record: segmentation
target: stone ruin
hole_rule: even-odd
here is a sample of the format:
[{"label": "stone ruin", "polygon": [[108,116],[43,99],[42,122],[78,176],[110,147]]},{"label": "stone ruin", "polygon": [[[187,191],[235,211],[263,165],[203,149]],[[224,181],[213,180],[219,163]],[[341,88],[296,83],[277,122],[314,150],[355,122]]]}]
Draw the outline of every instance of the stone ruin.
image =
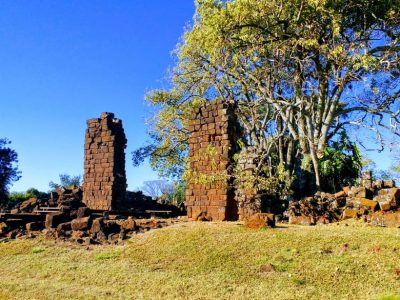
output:
[{"label": "stone ruin", "polygon": [[187,214],[189,219],[197,219],[201,217],[212,220],[219,220],[221,221],[237,219],[237,206],[234,196],[234,191],[232,188],[232,180],[230,176],[232,173],[233,154],[238,150],[235,147],[235,138],[237,137],[238,129],[233,105],[216,101],[203,106],[193,113],[190,121],[189,128],[191,135],[189,141],[189,157],[190,169],[194,176],[202,178],[199,182],[189,182],[186,193],[186,202]]},{"label": "stone ruin", "polygon": [[125,150],[127,142],[121,120],[114,118],[114,114],[106,112],[101,114],[100,118],[90,119],[87,122],[88,127],[86,132],[85,143],[84,175],[83,192],[83,201],[89,209],[100,210],[116,210],[124,207],[126,193]]},{"label": "stone ruin", "polygon": [[[242,137],[242,131],[236,116],[234,103],[218,101],[213,101],[201,106],[192,114],[189,126],[190,135],[189,144],[189,161],[192,180],[188,183],[186,194],[187,215],[189,220],[211,220],[215,221],[238,220],[248,221],[254,219],[257,224],[266,223],[273,225],[275,221],[274,215],[267,213],[262,214],[262,207],[259,193],[254,189],[245,189],[234,183],[233,173],[236,163],[242,168],[244,172],[252,172],[250,167],[254,167],[255,158],[241,155],[237,140]],[[239,154],[239,161],[234,161],[234,154]]]},{"label": "stone ruin", "polygon": [[[245,175],[241,180],[246,181],[246,175],[250,176],[254,175],[254,167],[258,158],[257,149],[250,148],[246,153],[239,152],[237,141],[241,136],[241,131],[235,115],[235,109],[234,104],[217,101],[208,103],[198,108],[192,115],[189,127],[190,134],[189,145],[189,159],[191,175],[195,180],[188,183],[186,194],[187,215],[189,220],[211,220],[215,221],[236,220],[243,220],[250,227],[258,227],[264,224],[274,225],[275,219],[274,215],[263,211],[273,211],[272,204],[265,200],[262,193],[252,188],[244,187],[243,182],[234,182],[233,173],[233,167],[239,168]],[[394,181],[373,181],[371,171],[363,174],[359,186],[347,187],[335,194],[321,193],[296,201],[291,202],[287,211],[283,214],[283,218],[288,218],[291,224],[313,225],[319,223],[329,223],[350,218],[362,218],[373,225],[384,226],[400,226],[400,189],[396,187]],[[237,153],[237,162],[232,158]]]},{"label": "stone ruin", "polygon": [[[126,192],[125,156],[126,140],[121,120],[114,118],[114,114],[105,112],[98,118],[88,120],[85,141],[85,148],[84,179],[83,188],[77,186],[69,187],[59,187],[45,198],[38,199],[34,197],[16,205],[10,212],[0,213],[0,238],[10,239],[26,236],[33,237],[40,232],[51,238],[68,241],[72,241],[82,244],[117,243],[135,234],[171,225],[182,220],[179,216],[181,212],[178,208],[172,205],[160,204],[139,192]],[[158,217],[163,216],[168,218],[154,218],[156,212]]]}]

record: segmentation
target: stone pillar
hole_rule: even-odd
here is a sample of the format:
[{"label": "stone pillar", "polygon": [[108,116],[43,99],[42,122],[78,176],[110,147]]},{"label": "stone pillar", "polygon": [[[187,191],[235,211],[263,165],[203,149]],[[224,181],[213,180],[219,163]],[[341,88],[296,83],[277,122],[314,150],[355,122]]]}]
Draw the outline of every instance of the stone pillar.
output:
[{"label": "stone pillar", "polygon": [[83,192],[83,201],[89,208],[99,210],[114,210],[124,207],[126,192],[125,151],[127,142],[121,120],[115,118],[113,113],[103,112],[100,118],[91,119],[87,121],[88,129],[86,130],[85,145],[84,175]]},{"label": "stone pillar", "polygon": [[236,183],[235,198],[238,204],[238,208],[239,220],[245,220],[257,213],[262,213],[262,206],[265,201],[263,193],[257,190],[255,182],[257,175],[255,170],[259,160],[259,154],[256,148],[250,146],[249,148],[241,151],[238,158],[237,166],[238,178],[236,178]]},{"label": "stone pillar", "polygon": [[190,176],[186,193],[186,202],[188,218],[192,220],[197,220],[203,218],[210,220],[236,220],[238,216],[237,213],[237,205],[234,199],[234,194],[232,174],[233,155],[237,150],[237,139],[239,131],[233,105],[217,101],[208,103],[200,108],[197,112],[193,113],[189,126],[189,130],[191,134],[189,141],[189,150]]}]

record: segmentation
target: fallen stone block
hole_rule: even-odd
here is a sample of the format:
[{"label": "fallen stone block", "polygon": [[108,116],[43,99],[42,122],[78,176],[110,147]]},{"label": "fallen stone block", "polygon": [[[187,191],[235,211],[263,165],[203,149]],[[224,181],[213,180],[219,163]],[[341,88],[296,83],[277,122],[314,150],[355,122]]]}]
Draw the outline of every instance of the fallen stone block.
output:
[{"label": "fallen stone block", "polygon": [[335,199],[336,198],[346,197],[347,195],[345,191],[341,191],[334,194]]},{"label": "fallen stone block", "polygon": [[136,222],[135,221],[132,217],[128,217],[127,219],[122,221],[120,224],[121,230],[130,231],[131,231],[135,230],[136,226]]},{"label": "fallen stone block", "polygon": [[391,202],[389,201],[382,201],[377,203],[379,203],[380,210],[381,209],[383,211],[388,211],[392,209]]},{"label": "fallen stone block", "polygon": [[394,188],[396,185],[394,180],[383,180],[383,188]]},{"label": "fallen stone block", "polygon": [[351,189],[351,187],[347,186],[345,188],[344,186],[342,190],[347,194],[345,195],[348,195]]},{"label": "fallen stone block", "polygon": [[119,234],[121,228],[117,221],[113,220],[105,220],[104,223],[104,232],[107,236],[111,234]]},{"label": "fallen stone block", "polygon": [[258,213],[251,216],[245,220],[245,226],[249,228],[256,229],[271,227],[275,227],[275,215],[270,213]]},{"label": "fallen stone block", "polygon": [[374,181],[373,185],[375,189],[379,190],[383,188],[384,188],[384,184],[383,180],[377,180],[375,181]]},{"label": "fallen stone block", "polygon": [[19,209],[24,212],[26,212],[30,211],[39,204],[39,200],[37,198],[33,197],[25,201],[20,204]]},{"label": "fallen stone block", "polygon": [[388,189],[383,189],[378,192],[378,196],[374,197],[374,200],[380,203],[381,202],[389,202],[392,208],[395,208],[400,206],[400,189],[396,188],[392,188]]},{"label": "fallen stone block", "polygon": [[87,207],[79,207],[77,211],[77,218],[82,218],[90,216],[91,212],[91,210]]},{"label": "fallen stone block", "polygon": [[71,239],[76,241],[80,239],[81,239],[86,236],[86,233],[84,231],[78,230],[73,230],[71,235]]},{"label": "fallen stone block", "polygon": [[378,205],[378,203],[377,201],[364,198],[356,198],[355,201],[357,201],[359,204],[360,208],[367,209],[369,211],[375,211]]},{"label": "fallen stone block", "polygon": [[308,216],[303,215],[299,216],[289,216],[289,224],[296,225],[308,225],[308,226],[317,224],[316,223],[316,221],[314,217],[312,216]]},{"label": "fallen stone block", "polygon": [[321,217],[319,217],[317,221],[317,224],[328,224],[332,222],[329,220],[330,219],[324,216]]},{"label": "fallen stone block", "polygon": [[75,231],[79,231],[88,230],[91,226],[91,221],[90,217],[85,217],[83,218],[79,218],[72,220],[71,225],[72,230]]},{"label": "fallen stone block", "polygon": [[373,197],[373,191],[364,187],[352,187],[348,195],[351,197],[356,198],[361,198],[372,199]]},{"label": "fallen stone block", "polygon": [[28,232],[33,231],[42,231],[40,230],[44,229],[44,222],[29,222],[31,223],[27,223],[25,227]]},{"label": "fallen stone block", "polygon": [[65,222],[67,223],[62,223],[57,226],[57,232],[68,231],[72,230],[71,222]]},{"label": "fallen stone block", "polygon": [[93,220],[92,225],[90,231],[91,234],[96,234],[103,230],[104,228],[104,219],[101,217]]},{"label": "fallen stone block", "polygon": [[359,217],[358,210],[350,208],[347,208],[343,210],[342,219],[346,219],[357,218]]},{"label": "fallen stone block", "polygon": [[371,225],[377,226],[388,227],[400,228],[400,211],[396,211],[394,212],[380,212],[373,215],[370,218]]},{"label": "fallen stone block", "polygon": [[45,226],[48,229],[53,228],[57,228],[57,227],[59,224],[67,222],[69,218],[68,217],[65,213],[50,213],[46,215]]}]

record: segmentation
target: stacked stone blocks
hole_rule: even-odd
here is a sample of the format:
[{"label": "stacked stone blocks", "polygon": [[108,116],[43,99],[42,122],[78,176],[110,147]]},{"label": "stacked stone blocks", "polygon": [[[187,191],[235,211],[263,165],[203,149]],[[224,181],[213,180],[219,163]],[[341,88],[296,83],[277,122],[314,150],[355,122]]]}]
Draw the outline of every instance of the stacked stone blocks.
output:
[{"label": "stacked stone blocks", "polygon": [[232,173],[233,155],[236,150],[236,139],[239,132],[233,104],[224,103],[220,101],[214,101],[206,104],[193,113],[189,126],[189,130],[191,134],[189,141],[189,159],[191,174],[186,193],[186,202],[188,217],[189,219],[196,220],[202,217],[211,220],[220,220],[220,221],[237,219],[237,205],[234,198],[234,191],[232,187]]},{"label": "stacked stone blocks", "polygon": [[113,210],[121,208],[124,206],[126,191],[125,154],[126,143],[127,143],[121,120],[114,118],[114,114],[105,112],[98,118],[87,120],[87,127],[85,141],[84,177],[83,190],[83,200],[87,207],[98,210]]}]

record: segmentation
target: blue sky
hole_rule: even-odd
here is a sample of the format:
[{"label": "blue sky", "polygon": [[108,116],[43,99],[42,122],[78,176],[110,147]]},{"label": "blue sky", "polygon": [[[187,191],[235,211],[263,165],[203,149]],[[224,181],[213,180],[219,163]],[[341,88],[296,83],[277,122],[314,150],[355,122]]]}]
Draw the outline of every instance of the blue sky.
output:
[{"label": "blue sky", "polygon": [[11,190],[22,191],[34,186],[46,192],[50,180],[57,181],[60,173],[75,175],[83,173],[83,148],[86,120],[98,116],[104,111],[114,112],[123,122],[128,141],[126,162],[128,186],[131,190],[141,186],[144,180],[156,179],[157,175],[146,164],[139,168],[132,168],[130,152],[145,143],[147,138],[145,120],[150,110],[144,100],[145,93],[151,89],[163,86],[167,70],[174,64],[171,54],[183,33],[185,25],[192,20],[194,5],[192,0],[174,0],[86,1],[14,0],[0,2],[0,137],[6,137],[12,141],[11,145],[19,154],[19,168],[22,172],[22,178],[12,186]]}]

